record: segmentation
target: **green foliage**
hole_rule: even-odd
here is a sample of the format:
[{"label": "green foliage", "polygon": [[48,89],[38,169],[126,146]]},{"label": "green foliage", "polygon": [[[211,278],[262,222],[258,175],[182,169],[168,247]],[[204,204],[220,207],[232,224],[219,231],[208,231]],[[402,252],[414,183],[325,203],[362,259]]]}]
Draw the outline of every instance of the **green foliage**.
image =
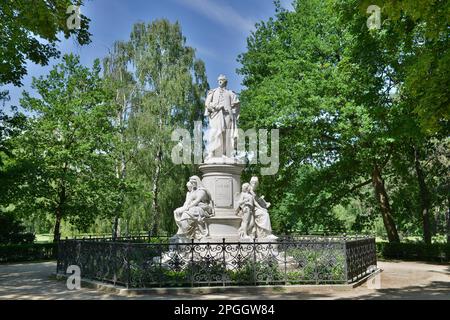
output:
[{"label": "green foliage", "polygon": [[[444,215],[449,174],[435,174],[444,170],[437,159],[448,155],[435,155],[436,145],[430,142],[434,139],[442,142],[448,134],[445,120],[448,115],[447,80],[440,76],[447,73],[445,67],[448,33],[447,27],[440,29],[439,36],[430,41],[430,46],[420,46],[420,19],[435,19],[427,14],[384,21],[381,30],[368,31],[366,24],[368,16],[363,2],[355,0],[337,0],[321,1],[294,1],[294,11],[290,12],[278,6],[276,16],[265,22],[259,23],[248,39],[248,49],[239,58],[246,88],[241,95],[242,104],[241,125],[245,128],[275,128],[280,130],[280,170],[277,176],[262,179],[262,192],[271,196],[273,224],[279,234],[293,231],[308,233],[312,230],[374,230],[378,212],[382,214],[384,224],[392,242],[398,239],[396,227],[409,232],[416,232],[426,220],[431,220],[431,211],[438,210],[440,217]],[[432,130],[433,135],[419,129],[429,126],[417,116],[418,110],[431,119],[438,119],[439,128]],[[440,191],[426,192],[418,186],[423,182],[432,189],[438,180]],[[426,47],[432,52],[433,62],[422,54]],[[422,63],[426,71],[414,70]],[[355,211],[351,205],[356,203],[361,207]],[[428,215],[422,216],[424,206],[428,209]],[[258,170],[256,165],[250,169],[248,174]],[[420,81],[412,85],[411,76]],[[434,86],[433,90],[423,90],[428,86]],[[410,12],[414,11],[414,6],[408,5]],[[420,178],[418,169],[425,173]],[[415,9],[431,12],[421,7]],[[435,6],[445,7],[441,2]]]},{"label": "green foliage", "polygon": [[[279,11],[276,18],[260,24],[248,40],[248,52],[240,56],[241,69],[247,89],[242,92],[242,108],[241,123],[245,128],[264,127],[280,129],[280,173],[266,185],[266,193],[273,195],[271,203],[275,204],[273,214],[279,222],[277,229],[285,232],[291,230],[306,232],[311,229],[341,228],[342,224],[330,214],[332,207],[353,192],[353,188],[367,178],[367,167],[375,155],[368,144],[372,142],[374,125],[370,108],[355,99],[347,99],[347,93],[353,89],[361,87],[351,80],[352,74],[348,71],[339,69],[344,52],[343,43],[344,34],[339,27],[336,15],[327,1],[296,1],[294,12]],[[377,151],[384,154],[384,149]]]},{"label": "green foliage", "polygon": [[292,283],[307,282],[315,282],[319,283],[319,279],[328,281],[329,282],[334,282],[345,281],[346,277],[345,272],[345,253],[341,250],[331,250],[327,249],[323,250],[315,249],[316,250],[302,249],[296,249],[287,250],[287,254],[293,258],[298,265],[298,270],[288,272],[287,275],[288,280]]},{"label": "green foliage", "polygon": [[75,36],[77,42],[81,45],[88,44],[91,36],[88,30],[90,20],[81,14],[80,29],[68,30],[66,22],[69,16],[66,12],[70,5],[82,5],[84,1],[80,0],[56,0],[52,1],[36,0],[32,1],[26,0],[4,0],[0,5],[0,84],[6,84],[11,83],[20,87],[22,78],[27,74],[26,67],[27,59],[39,65],[47,65],[50,59],[60,56],[56,45],[59,41],[58,34],[63,33],[66,39],[71,36]]},{"label": "green foliage", "polygon": [[117,197],[117,180],[114,173],[114,163],[110,155],[114,130],[110,121],[110,110],[105,101],[101,78],[99,76],[100,68],[97,60],[92,70],[81,66],[78,57],[71,55],[65,55],[62,63],[54,67],[48,76],[33,79],[33,86],[37,91],[41,98],[36,98],[26,93],[21,101],[22,107],[36,116],[28,122],[24,131],[15,139],[14,157],[16,161],[7,168],[9,184],[5,207],[12,203],[15,207],[15,212],[23,217],[52,215],[55,222],[55,240],[59,235],[59,226],[62,219],[66,219],[82,230],[88,228],[96,217],[111,217]]},{"label": "green foliage", "polygon": [[0,244],[13,244],[32,243],[35,238],[34,234],[28,233],[25,232],[26,228],[14,215],[8,212],[4,213],[0,211]]},{"label": "green foliage", "polygon": [[283,271],[280,267],[276,259],[268,259],[265,261],[246,261],[244,265],[240,268],[236,270],[231,270],[227,271],[228,275],[232,281],[239,285],[253,284],[256,282],[260,283],[264,282],[267,284],[271,284],[275,283],[284,279]]},{"label": "green foliage", "polygon": [[187,45],[179,24],[172,24],[166,20],[157,20],[149,24],[139,23],[134,25],[129,41],[115,43],[113,52],[105,60],[106,79],[117,115],[117,122],[120,128],[120,138],[122,147],[118,151],[122,152],[120,171],[127,172],[121,178],[133,186],[132,190],[123,197],[123,227],[128,233],[132,230],[153,230],[155,234],[164,231],[175,231],[172,211],[182,203],[185,192],[184,182],[193,172],[193,167],[175,166],[171,160],[171,151],[174,145],[171,141],[171,135],[174,129],[179,128],[192,129],[195,120],[201,120],[203,107],[202,100],[208,87],[204,63],[195,57],[195,50]]},{"label": "green foliage", "polygon": [[44,260],[52,260],[56,259],[56,248],[54,244],[11,244],[7,245],[0,245],[0,263],[25,262],[37,261]]},{"label": "green foliage", "polygon": [[411,98],[409,107],[418,117],[420,126],[424,132],[431,135],[443,130],[448,130],[450,115],[448,88],[450,87],[448,74],[450,70],[449,27],[450,6],[448,1],[442,1],[426,0],[422,1],[408,0],[398,1],[392,0],[382,1],[372,1],[364,0],[352,2],[358,4],[362,11],[372,4],[378,4],[381,9],[382,29],[393,26],[397,37],[397,47],[402,55],[401,65],[398,66],[404,77],[403,91]]},{"label": "green foliage", "polygon": [[450,262],[450,245],[447,243],[437,243],[430,245],[422,243],[397,243],[397,244],[381,242],[376,244],[377,246],[377,252],[379,257],[385,259],[393,259],[406,260],[419,261],[442,262]]},{"label": "green foliage", "polygon": [[24,127],[26,122],[26,117],[22,114],[16,112],[11,116],[4,114],[2,110],[0,110],[0,171],[4,166],[4,161],[11,160],[12,154],[12,150],[13,146],[11,145],[12,139],[18,135]]}]

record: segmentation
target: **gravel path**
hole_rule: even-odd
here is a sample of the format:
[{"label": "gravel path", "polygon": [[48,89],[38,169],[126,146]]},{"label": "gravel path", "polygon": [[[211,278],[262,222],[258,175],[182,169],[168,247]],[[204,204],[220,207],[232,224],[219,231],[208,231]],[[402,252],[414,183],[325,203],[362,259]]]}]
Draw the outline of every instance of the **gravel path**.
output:
[{"label": "gravel path", "polygon": [[6,265],[0,265],[0,300],[32,299],[37,300],[49,299],[53,300],[76,299],[89,300],[132,299],[155,300],[186,299],[200,300],[205,299],[215,299],[238,300],[246,299],[259,300],[288,299],[379,299],[440,299],[450,300],[450,265],[439,265],[415,262],[379,262],[378,266],[383,270],[381,274],[381,288],[376,290],[368,288],[366,284],[352,290],[316,289],[298,293],[267,293],[255,294],[255,292],[245,292],[226,294],[210,294],[203,296],[188,294],[166,295],[122,296],[117,294],[86,288],[76,291],[71,291],[66,288],[65,281],[57,281],[51,276],[57,267],[54,262]]}]

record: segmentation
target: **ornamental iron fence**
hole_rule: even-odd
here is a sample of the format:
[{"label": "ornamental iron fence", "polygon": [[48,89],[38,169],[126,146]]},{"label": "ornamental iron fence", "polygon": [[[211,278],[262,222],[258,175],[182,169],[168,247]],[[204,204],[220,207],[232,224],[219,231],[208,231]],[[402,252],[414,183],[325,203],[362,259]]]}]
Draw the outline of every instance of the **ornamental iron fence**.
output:
[{"label": "ornamental iron fence", "polygon": [[156,238],[142,237],[136,238],[63,240],[58,243],[57,275],[66,275],[67,268],[72,265],[80,266],[82,279],[95,280],[129,288],[176,287],[213,286],[243,286],[313,284],[346,284],[355,282],[374,271],[376,264],[376,252],[375,239],[368,237],[337,237],[292,236],[280,238],[275,242],[234,242],[204,243],[195,242],[179,244],[170,243],[167,238]]}]

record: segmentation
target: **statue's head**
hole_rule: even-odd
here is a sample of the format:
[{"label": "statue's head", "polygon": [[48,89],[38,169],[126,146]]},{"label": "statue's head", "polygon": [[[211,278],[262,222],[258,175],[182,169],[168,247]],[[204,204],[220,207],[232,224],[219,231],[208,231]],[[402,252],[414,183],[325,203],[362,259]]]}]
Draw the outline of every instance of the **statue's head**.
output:
[{"label": "statue's head", "polygon": [[242,186],[242,192],[248,192],[250,188],[250,184],[248,183],[244,183]]},{"label": "statue's head", "polygon": [[225,88],[227,86],[228,82],[228,80],[226,76],[222,74],[218,77],[218,83],[221,88]]},{"label": "statue's head", "polygon": [[189,192],[191,192],[194,188],[193,184],[190,180],[189,182],[187,182],[186,186]]},{"label": "statue's head", "polygon": [[197,176],[192,176],[191,178],[190,176],[189,183],[193,184],[192,185],[193,189],[196,189],[202,186],[201,183],[201,179]]},{"label": "statue's head", "polygon": [[255,189],[257,188],[259,184],[259,180],[258,177],[254,176],[255,177],[252,177],[250,181],[250,185],[252,186],[253,190],[257,190]]}]

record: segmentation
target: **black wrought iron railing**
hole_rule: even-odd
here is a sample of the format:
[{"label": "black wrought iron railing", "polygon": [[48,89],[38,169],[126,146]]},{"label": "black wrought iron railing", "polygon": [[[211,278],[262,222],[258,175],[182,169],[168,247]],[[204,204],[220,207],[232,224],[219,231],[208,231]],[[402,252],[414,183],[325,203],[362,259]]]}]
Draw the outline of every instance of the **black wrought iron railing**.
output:
[{"label": "black wrought iron railing", "polygon": [[82,279],[96,280],[130,288],[216,286],[225,286],[317,284],[343,284],[355,282],[373,271],[376,261],[375,239],[366,237],[338,237],[296,236],[280,238],[277,242],[241,242],[199,243],[172,244],[167,241],[155,242],[154,238],[139,237],[139,239],[129,239],[119,238],[114,241],[102,239],[64,240],[59,242],[58,252],[57,274],[65,275],[69,266],[75,265],[80,267]]}]

